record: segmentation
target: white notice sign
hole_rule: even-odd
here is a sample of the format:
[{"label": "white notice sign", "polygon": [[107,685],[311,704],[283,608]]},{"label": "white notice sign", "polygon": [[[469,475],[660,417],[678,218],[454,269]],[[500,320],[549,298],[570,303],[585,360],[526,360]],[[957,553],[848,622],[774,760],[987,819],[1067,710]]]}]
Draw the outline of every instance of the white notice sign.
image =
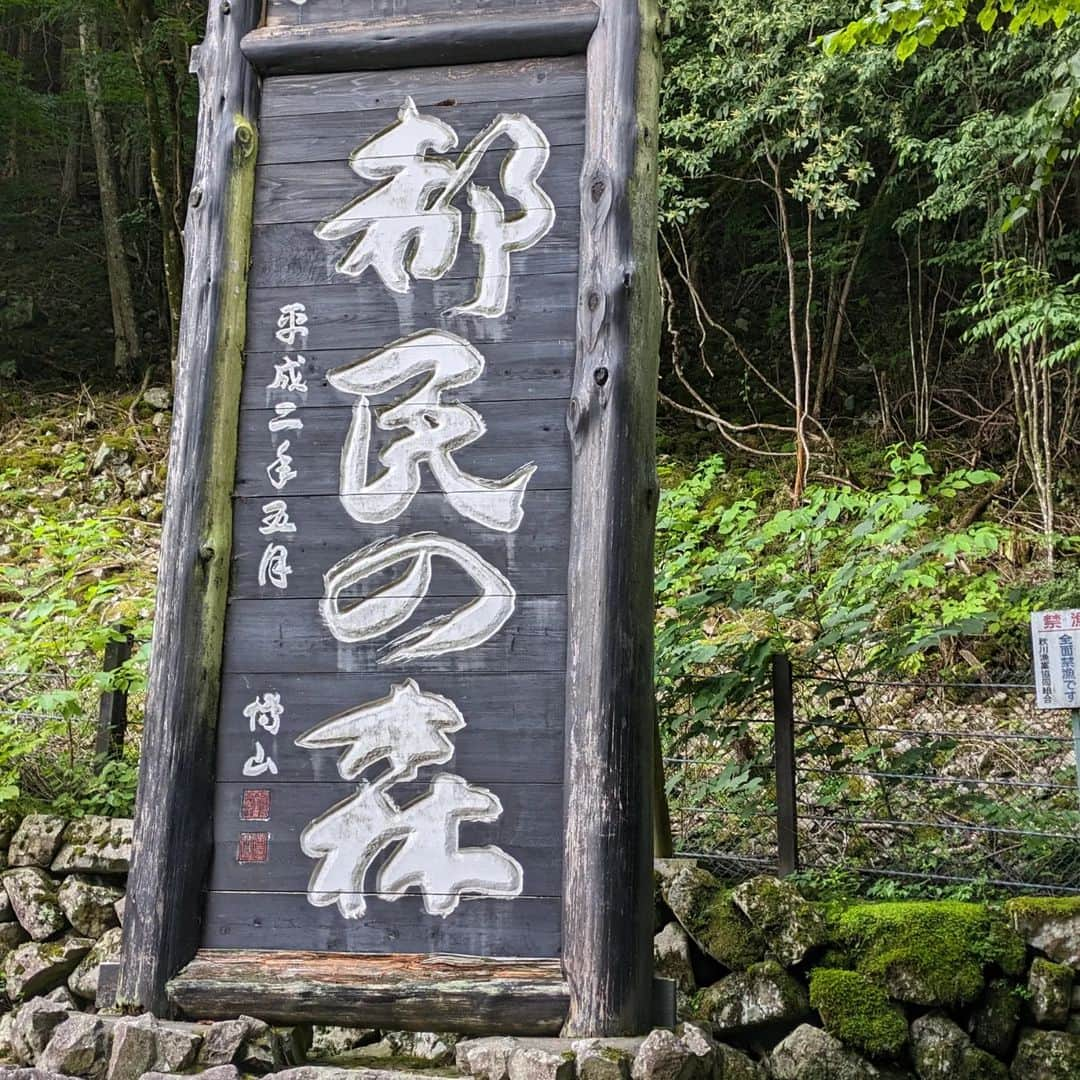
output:
[{"label": "white notice sign", "polygon": [[1036,691],[1036,707],[1042,709],[1080,709],[1080,692],[1077,685],[1077,657],[1080,652],[1080,609],[1036,612],[1031,615],[1031,625]]}]

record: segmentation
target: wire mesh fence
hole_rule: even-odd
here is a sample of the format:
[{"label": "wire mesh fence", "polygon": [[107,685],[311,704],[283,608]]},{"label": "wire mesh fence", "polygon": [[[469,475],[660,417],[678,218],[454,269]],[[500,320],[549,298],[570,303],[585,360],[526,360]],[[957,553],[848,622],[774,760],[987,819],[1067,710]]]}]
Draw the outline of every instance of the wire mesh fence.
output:
[{"label": "wire mesh fence", "polygon": [[1036,711],[1032,684],[1016,677],[969,683],[847,680],[803,673],[786,683],[790,706],[767,696],[705,719],[698,703],[709,698],[700,685],[685,687],[685,723],[674,731],[674,751],[665,758],[675,841],[680,854],[706,859],[728,877],[793,868],[853,872],[874,880],[1080,894],[1080,795],[1068,712]]}]

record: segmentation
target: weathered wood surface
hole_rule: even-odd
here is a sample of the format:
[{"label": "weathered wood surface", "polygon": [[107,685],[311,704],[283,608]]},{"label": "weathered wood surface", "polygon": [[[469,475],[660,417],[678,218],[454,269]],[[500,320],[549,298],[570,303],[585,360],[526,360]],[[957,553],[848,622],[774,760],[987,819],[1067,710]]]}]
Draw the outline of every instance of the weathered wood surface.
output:
[{"label": "weathered wood surface", "polygon": [[[399,102],[392,108],[359,113],[335,112],[322,115],[282,116],[265,121],[260,133],[259,167],[295,163],[346,163],[355,149],[396,122],[403,102]],[[579,147],[584,144],[585,130],[581,115],[582,99],[580,93],[563,97],[541,97],[535,100],[516,98],[501,101],[471,102],[458,106],[444,103],[424,110],[425,115],[431,115],[449,124],[458,133],[460,151],[500,113],[525,113],[542,128],[555,155],[560,147]],[[368,183],[356,177],[353,198],[362,193]],[[394,161],[393,156],[382,161]]]},{"label": "weathered wood surface", "polygon": [[449,671],[505,673],[562,671],[565,664],[566,632],[566,598],[559,596],[518,597],[516,610],[496,636],[471,649],[426,660],[421,664],[379,665],[384,647],[393,639],[425,621],[450,613],[462,606],[463,599],[433,596],[426,600],[412,620],[379,640],[352,645],[339,644],[319,621],[316,602],[309,600],[235,600],[230,602],[230,631],[225,648],[223,670],[236,673],[345,672],[383,671],[407,675]]},{"label": "weathered wood surface", "polygon": [[[478,784],[530,782],[561,785],[563,778],[563,677],[561,673],[529,673],[492,677],[452,673],[414,675],[423,690],[451,698],[467,719],[467,725],[454,738],[455,754],[444,768],[459,772]],[[356,706],[358,702],[376,701],[386,696],[403,678],[374,672],[363,674],[275,675],[268,679],[259,675],[226,675],[222,688],[222,716],[230,720],[219,725],[217,753],[222,760],[243,761],[251,752],[251,733],[242,711],[255,696],[268,690],[279,692],[286,707],[277,739],[279,747],[291,746],[295,738],[324,720]],[[338,783],[337,752],[330,750],[323,753],[279,753],[273,756],[279,767],[277,782],[308,781]]]},{"label": "weathered wood surface", "polygon": [[244,1013],[255,999],[260,1002],[260,1014],[272,1022],[294,1023],[298,1020],[358,1026],[450,1030],[481,1034],[493,1030],[518,1035],[557,1035],[567,1010],[567,992],[557,961],[496,961],[477,958],[426,956],[331,956],[319,953],[253,952],[225,949],[203,950],[169,988],[177,1005],[196,1015],[225,1019]]},{"label": "weathered wood surface", "polygon": [[200,933],[200,891],[211,848],[210,781],[224,607],[228,577],[232,518],[229,497],[233,468],[244,333],[244,310],[256,144],[257,79],[240,54],[240,38],[257,23],[261,7],[255,0],[210,5],[204,42],[192,59],[200,84],[199,132],[185,237],[186,264],[164,523],[136,817],[137,823],[124,929],[119,998],[124,1005],[161,1013],[168,1009],[164,985],[194,953]]},{"label": "weathered wood surface", "polygon": [[349,14],[344,21],[293,26],[270,25],[249,33],[243,43],[244,54],[263,75],[276,75],[359,70],[574,55],[582,52],[596,24],[598,8],[587,0],[549,0],[539,12],[504,6],[488,8],[482,15],[429,12],[364,18]]},{"label": "weathered wood surface", "polygon": [[[314,240],[314,227],[377,185],[357,177],[343,160],[322,163],[317,172],[312,173],[310,166],[296,163],[266,165],[259,168],[254,219],[257,225],[298,223],[310,226],[309,232]],[[544,171],[542,187],[551,198],[558,212],[554,229],[547,239],[565,239],[577,235],[579,218],[578,189],[582,155],[580,146],[556,147],[549,168]],[[473,180],[499,193],[499,173],[506,157],[504,152],[490,151],[482,155]],[[448,272],[458,276],[475,276],[475,259],[469,267],[462,263],[471,245],[464,241],[458,259]],[[356,237],[351,237],[337,242],[317,241],[339,257]],[[504,197],[505,209],[511,215],[521,209],[515,201]],[[401,215],[421,223],[424,219],[417,215]],[[473,213],[466,209],[462,219]],[[514,274],[521,272],[515,263]]]},{"label": "weathered wood surface", "polygon": [[[215,834],[215,854],[208,888],[213,892],[280,893],[304,894],[316,863],[300,850],[300,834],[305,826],[357,792],[357,783],[268,782],[263,779],[216,784],[215,817],[221,823]],[[519,861],[523,869],[523,897],[558,897],[560,892],[562,837],[561,818],[562,784],[486,782],[484,786],[500,800],[504,813],[492,823],[463,822],[459,831],[462,847],[495,844]],[[270,824],[240,820],[243,791],[254,788],[269,791],[273,810]],[[269,861],[243,864],[237,861],[238,834],[253,831],[269,832]],[[392,799],[404,806],[428,792],[428,781],[395,784]],[[398,901],[390,902],[375,897],[369,901],[368,913],[383,911],[390,918]],[[360,891],[374,894],[374,867]],[[502,903],[512,916],[517,900]],[[464,897],[461,905],[473,904],[477,898]],[[336,908],[326,910],[336,916]],[[470,783],[481,778],[470,776]]]},{"label": "weathered wood surface", "polygon": [[271,77],[264,82],[261,112],[262,118],[342,112],[362,112],[400,108],[404,96],[411,96],[423,113],[440,106],[444,111],[453,103],[486,102],[497,105],[505,99],[583,96],[585,89],[585,65],[583,55],[564,58],[459,65],[370,72],[345,72],[332,74]]},{"label": "weathered wood surface", "polygon": [[485,14],[493,9],[517,10],[524,12],[543,10],[550,0],[313,0],[307,5],[297,5],[291,0],[267,0],[265,24],[272,26],[293,26],[342,21],[347,19],[364,20],[406,15],[421,16],[443,15],[476,16]]},{"label": "weathered wood surface", "polygon": [[350,284],[288,289],[252,289],[248,307],[249,347],[251,351],[282,351],[275,339],[275,326],[281,304],[303,301],[311,319],[318,322],[319,335],[312,343],[327,349],[354,348],[360,353],[380,349],[403,337],[428,329],[447,330],[466,339],[481,351],[489,341],[552,341],[574,336],[574,314],[565,304],[576,291],[576,274],[525,278],[514,274],[510,281],[508,314],[498,320],[448,313],[452,307],[471,301],[475,289],[469,281],[416,281],[409,294],[400,297],[383,290],[380,296],[370,288],[371,280]]},{"label": "weathered wood surface", "polygon": [[564,904],[564,966],[572,997],[565,1033],[574,1036],[620,1035],[646,1031],[650,1025],[653,909],[651,811],[654,694],[652,640],[653,590],[653,528],[658,492],[654,458],[655,403],[660,321],[656,243],[656,157],[659,54],[656,0],[603,0],[599,26],[589,45],[586,156],[582,184],[582,241],[578,312],[579,354],[568,418],[573,450],[573,532],[570,557],[567,672],[566,861]]},{"label": "weathered wood surface", "polygon": [[[240,423],[240,458],[237,469],[236,495],[265,497],[338,494],[353,495],[363,491],[363,477],[339,477],[342,450],[354,413],[349,407],[299,410],[304,429],[277,433],[276,445],[287,439],[297,476],[281,491],[276,491],[266,470],[275,459],[275,433],[268,430],[268,422],[276,417],[272,411],[245,410]],[[471,444],[454,452],[454,460],[462,470],[490,479],[501,479],[530,462],[538,466],[526,492],[566,489],[569,453],[559,420],[560,402],[546,399],[533,402],[498,401],[485,404],[482,416],[489,429]],[[370,478],[379,475],[378,453],[401,436],[400,431],[384,431],[372,424],[372,449],[368,465]],[[422,474],[421,491],[443,491],[426,468]],[[356,536],[356,523],[349,530]]]},{"label": "weathered wood surface", "polygon": [[[348,252],[348,240],[329,242],[322,241],[314,236],[315,220],[256,226],[253,237],[253,287],[288,287],[339,284],[346,280],[337,271],[337,263]],[[554,229],[541,246],[513,255],[514,274],[529,277],[574,273],[578,257],[578,212],[576,207],[562,211]],[[478,272],[478,257],[472,248],[463,251],[459,259],[442,280],[449,282],[475,283]]]},{"label": "weathered wood surface", "polygon": [[396,902],[372,905],[361,919],[343,919],[335,908],[313,908],[304,893],[250,893],[210,892],[206,900],[206,931],[201,948],[297,949],[349,953],[384,953],[388,950],[404,953],[506,957],[519,956],[548,958],[560,955],[561,902],[554,898],[520,896],[512,901],[484,898],[466,898],[451,918],[427,915],[418,895],[409,895]]},{"label": "weathered wood surface", "polygon": [[[574,344],[572,340],[544,340],[536,342],[490,342],[484,346],[485,371],[475,383],[456,389],[453,396],[457,400],[479,407],[485,402],[567,399],[574,361]],[[243,409],[272,409],[281,401],[300,398],[306,410],[324,407],[353,406],[357,397],[331,387],[327,379],[328,372],[353,362],[364,354],[357,349],[313,350],[304,348],[301,353],[305,358],[304,375],[308,390],[306,394],[288,393],[267,388],[273,378],[275,365],[281,361],[282,351],[246,354],[250,377],[245,379],[241,402]],[[420,387],[414,400],[425,401],[434,399]]]},{"label": "weathered wood surface", "polygon": [[[510,579],[519,596],[565,594],[570,529],[567,492],[537,490],[528,499],[527,520],[516,533],[497,533],[457,514],[441,492],[421,493],[414,498],[409,517],[410,531],[430,532],[460,540]],[[265,499],[240,499],[235,502],[233,566],[229,595],[234,598],[321,598],[325,589],[323,575],[327,569],[355,551],[362,538],[334,495],[290,497],[288,505],[297,528],[288,545],[291,572],[285,594],[269,582],[259,585],[258,568],[268,539],[259,533]],[[460,568],[448,564],[433,582],[429,596],[475,596],[476,585]],[[341,595],[352,596],[378,587],[390,578],[385,575],[366,582],[366,590],[348,589]]]}]

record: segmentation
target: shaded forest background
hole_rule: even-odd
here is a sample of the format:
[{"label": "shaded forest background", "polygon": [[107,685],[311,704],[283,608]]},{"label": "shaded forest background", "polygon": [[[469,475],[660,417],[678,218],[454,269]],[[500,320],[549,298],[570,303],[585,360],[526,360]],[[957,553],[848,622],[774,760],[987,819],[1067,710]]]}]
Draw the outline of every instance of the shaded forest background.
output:
[{"label": "shaded forest background", "polygon": [[[1080,3],[838,0],[669,0],[665,17],[659,266],[665,306],[660,385],[661,500],[657,552],[657,676],[666,746],[685,747],[761,700],[771,654],[786,650],[804,669],[842,680],[893,675],[988,680],[1005,670],[1031,678],[1027,618],[1033,608],[1080,606],[1080,490],[1077,379],[1080,354],[1080,128]],[[39,752],[57,732],[30,730],[18,716],[53,716],[67,739],[104,684],[131,688],[136,714],[147,661],[176,328],[197,95],[187,56],[201,34],[206,5],[189,0],[0,0],[0,432],[0,703],[0,801],[69,799],[71,809],[114,810],[131,802],[135,758],[74,776],[75,750],[63,768]],[[763,750],[735,720],[717,744],[734,762],[725,791],[743,791]],[[106,678],[98,670],[101,647],[122,621],[141,645],[130,665]],[[1038,765],[1056,778],[1072,768],[1066,751]],[[930,748],[939,766],[956,750]]]}]

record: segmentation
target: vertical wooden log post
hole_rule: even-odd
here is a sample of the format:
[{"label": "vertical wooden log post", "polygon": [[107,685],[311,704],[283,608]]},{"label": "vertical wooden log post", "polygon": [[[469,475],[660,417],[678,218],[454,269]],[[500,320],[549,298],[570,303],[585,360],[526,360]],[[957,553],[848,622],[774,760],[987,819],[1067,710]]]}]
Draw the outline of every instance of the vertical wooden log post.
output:
[{"label": "vertical wooden log post", "polygon": [[589,44],[585,164],[582,179],[582,228],[577,361],[567,420],[573,449],[572,513],[575,527],[570,556],[567,680],[566,854],[564,866],[564,970],[572,998],[564,1033],[570,1036],[611,1036],[648,1030],[652,979],[652,797],[655,707],[653,681],[653,530],[658,491],[654,455],[655,403],[660,321],[656,245],[656,146],[659,73],[658,12],[656,0],[602,0],[599,23]]},{"label": "vertical wooden log post", "polygon": [[772,686],[774,717],[774,764],[776,777],[777,811],[778,868],[781,877],[793,873],[798,869],[798,852],[793,687],[793,675],[789,657],[775,654],[772,659]]},{"label": "vertical wooden log post", "polygon": [[[118,759],[122,754],[126,734],[128,694],[126,690],[106,690],[100,697],[98,721],[95,742],[95,756],[100,760]],[[131,657],[133,638],[127,626],[116,626],[115,630],[120,636],[111,640],[106,644],[103,666],[103,671],[107,673],[117,670]]]},{"label": "vertical wooden log post", "polygon": [[185,234],[185,283],[175,386],[175,401],[150,679],[136,814],[140,817],[129,884],[118,999],[121,1006],[166,1013],[165,982],[193,957],[199,938],[200,892],[210,853],[213,743],[232,530],[230,497],[235,461],[256,144],[257,78],[240,51],[240,39],[258,23],[261,0],[211,0],[204,41],[191,61],[200,83],[199,139]]}]

